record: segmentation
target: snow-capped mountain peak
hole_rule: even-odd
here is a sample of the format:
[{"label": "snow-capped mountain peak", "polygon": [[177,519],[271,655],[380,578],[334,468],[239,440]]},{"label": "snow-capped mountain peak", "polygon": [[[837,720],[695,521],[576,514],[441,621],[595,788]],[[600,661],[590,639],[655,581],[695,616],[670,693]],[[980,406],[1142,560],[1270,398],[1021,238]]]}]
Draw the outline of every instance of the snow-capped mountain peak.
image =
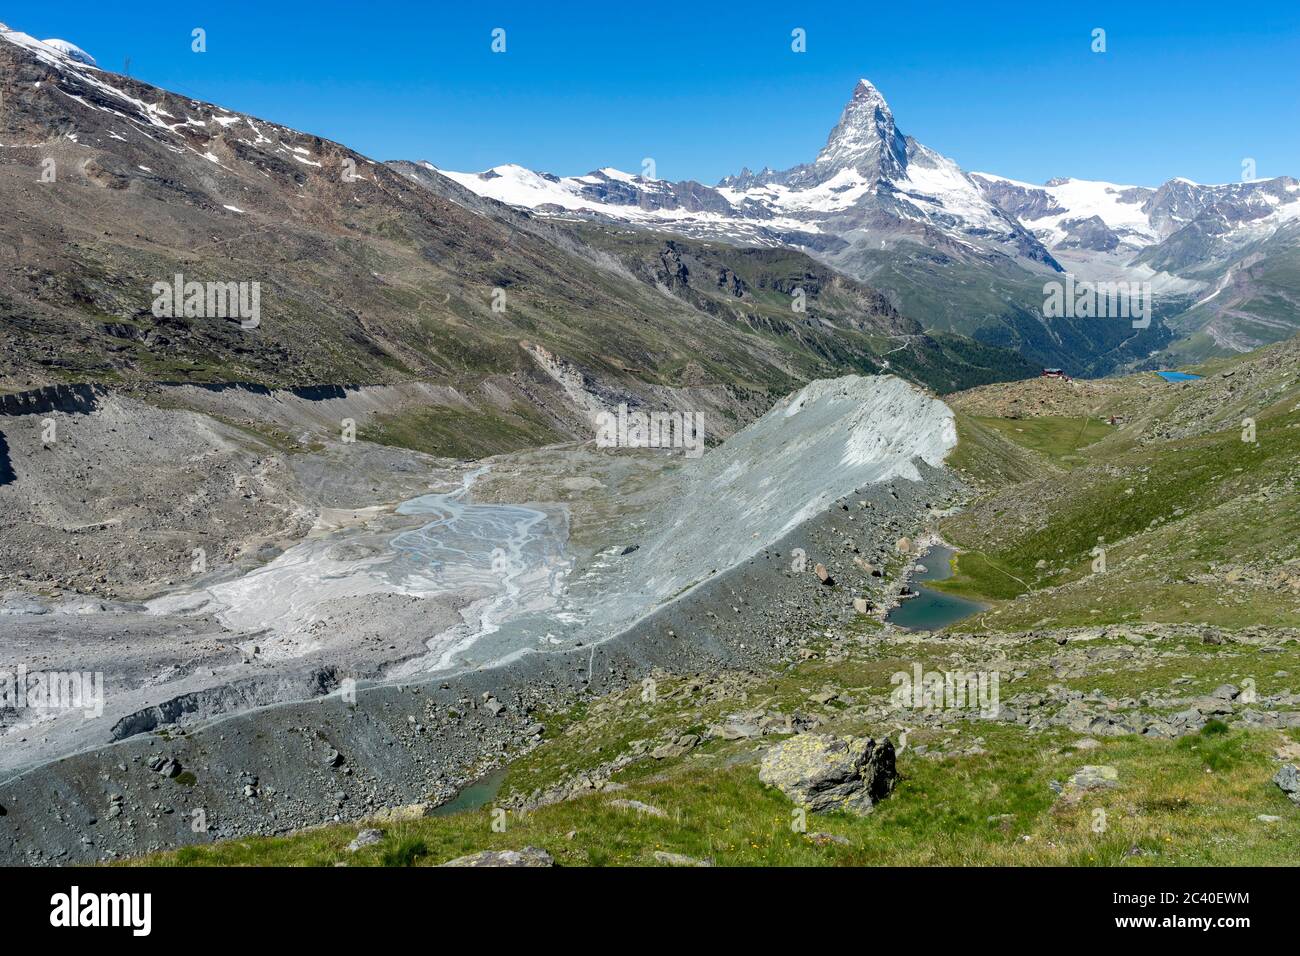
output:
[{"label": "snow-capped mountain peak", "polygon": [[970,176],[989,198],[1031,230],[1050,249],[1086,249],[1102,252],[1110,252],[1123,247],[1132,252],[1159,240],[1144,208],[1156,191],[1152,188],[1070,178],[1054,178],[1040,186],[978,171]]},{"label": "snow-capped mountain peak", "polygon": [[963,258],[999,255],[1055,270],[1051,255],[1010,216],[990,200],[958,164],[900,133],[886,99],[870,81],[860,78],[824,146],[813,162],[780,171],[765,167],[757,174],[747,169],[712,188],[693,181],[675,183],[628,174],[606,167],[582,176],[559,177],[514,166],[498,166],[483,173],[442,173],[475,193],[549,215],[582,216],[648,225],[696,236],[715,237],[761,245],[791,245],[826,255],[848,248],[845,236],[868,240],[876,250],[908,244],[943,244],[946,254]]},{"label": "snow-capped mountain peak", "polygon": [[1156,188],[1070,178],[1056,178],[1038,186],[986,173],[972,173],[971,177],[991,200],[1030,229],[1054,253],[1070,250],[1128,256],[1164,241],[1191,224],[1219,235],[1234,230],[1251,239],[1291,221],[1300,208],[1293,180],[1288,177],[1206,186],[1178,176]]},{"label": "snow-capped mountain peak", "polygon": [[902,177],[906,164],[906,151],[902,136],[897,131],[893,114],[886,100],[876,87],[865,79],[859,79],[851,97],[813,166],[836,171],[852,167],[866,175],[890,179]]}]

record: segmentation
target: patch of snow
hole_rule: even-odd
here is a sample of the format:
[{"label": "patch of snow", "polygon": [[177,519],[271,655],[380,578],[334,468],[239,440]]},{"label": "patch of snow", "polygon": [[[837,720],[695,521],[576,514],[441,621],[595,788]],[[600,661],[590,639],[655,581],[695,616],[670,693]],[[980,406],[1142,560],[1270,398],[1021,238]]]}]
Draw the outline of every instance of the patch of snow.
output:
[{"label": "patch of snow", "polygon": [[970,227],[1006,231],[1008,222],[954,161],[921,146],[917,154],[907,168],[907,179],[896,184],[906,199],[924,212],[946,213],[960,217]]},{"label": "patch of snow", "polygon": [[1034,184],[987,172],[979,171],[971,171],[970,175],[974,177],[979,177],[983,179],[1000,182],[1028,190],[1042,190],[1047,187],[1039,184]]},{"label": "patch of snow", "polygon": [[93,67],[97,66],[95,59],[81,48],[65,40],[53,38],[40,41],[45,45],[50,47],[69,59]]}]

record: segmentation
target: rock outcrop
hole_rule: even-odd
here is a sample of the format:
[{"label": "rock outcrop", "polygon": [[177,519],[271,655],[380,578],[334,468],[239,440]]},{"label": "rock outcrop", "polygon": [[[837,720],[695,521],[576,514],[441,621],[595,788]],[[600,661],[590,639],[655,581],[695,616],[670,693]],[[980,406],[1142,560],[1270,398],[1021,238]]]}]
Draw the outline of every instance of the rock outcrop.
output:
[{"label": "rock outcrop", "polygon": [[554,867],[554,860],[546,851],[536,847],[525,847],[519,850],[483,851],[457,858],[441,865],[446,867]]},{"label": "rock outcrop", "polygon": [[1293,764],[1288,764],[1283,766],[1273,778],[1273,782],[1285,793],[1291,801],[1300,804],[1300,768]]}]

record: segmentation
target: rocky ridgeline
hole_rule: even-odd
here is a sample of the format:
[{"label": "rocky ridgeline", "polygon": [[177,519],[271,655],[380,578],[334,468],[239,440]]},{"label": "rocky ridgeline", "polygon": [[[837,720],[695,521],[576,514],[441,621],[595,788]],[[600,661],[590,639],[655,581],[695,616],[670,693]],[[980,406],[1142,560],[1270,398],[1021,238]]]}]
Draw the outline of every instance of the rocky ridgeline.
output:
[{"label": "rocky ridgeline", "polygon": [[[1076,379],[1068,381],[1053,377],[1041,377],[1008,383],[997,383],[975,387],[952,396],[949,403],[954,409],[974,415],[1014,419],[1045,417],[1075,417],[1093,413],[1104,405],[1121,404],[1127,396],[1131,402],[1133,389],[1123,379]],[[1151,387],[1158,389],[1162,387],[1175,388],[1152,377]]]}]

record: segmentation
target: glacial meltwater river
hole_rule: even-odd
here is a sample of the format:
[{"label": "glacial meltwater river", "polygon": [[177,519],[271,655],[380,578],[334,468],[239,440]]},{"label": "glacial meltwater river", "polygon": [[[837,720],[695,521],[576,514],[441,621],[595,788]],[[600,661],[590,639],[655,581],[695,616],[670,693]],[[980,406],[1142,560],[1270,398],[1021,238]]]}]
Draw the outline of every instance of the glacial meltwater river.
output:
[{"label": "glacial meltwater river", "polygon": [[[567,520],[562,510],[545,511],[521,505],[473,503],[469,492],[486,467],[467,473],[460,487],[448,493],[424,495],[401,503],[396,512],[423,520],[419,526],[392,536],[354,529],[302,541],[269,563],[242,576],[150,601],[152,612],[212,611],[230,629],[257,636],[262,661],[300,657],[319,648],[319,626],[340,603],[388,594],[433,598],[469,596],[458,624],[429,638],[426,653],[397,665],[389,677],[449,667],[471,645],[497,634],[506,625],[534,631],[558,628],[567,618],[559,604],[573,561],[566,552]],[[507,654],[520,648],[515,634],[500,635],[506,647],[494,646],[493,653]]]},{"label": "glacial meltwater river", "polygon": [[391,670],[388,676],[395,677],[451,666],[455,657],[470,646],[500,631],[507,622],[521,631],[529,631],[528,623],[555,628],[568,617],[559,608],[566,577],[574,565],[566,550],[566,529],[546,512],[522,505],[475,503],[466,499],[475,480],[488,470],[486,466],[467,475],[461,488],[449,494],[430,494],[404,502],[396,509],[399,514],[431,518],[422,527],[397,534],[390,543],[393,550],[434,578],[445,592],[475,592],[488,594],[462,612],[463,623],[429,641],[430,655],[406,662]]}]

